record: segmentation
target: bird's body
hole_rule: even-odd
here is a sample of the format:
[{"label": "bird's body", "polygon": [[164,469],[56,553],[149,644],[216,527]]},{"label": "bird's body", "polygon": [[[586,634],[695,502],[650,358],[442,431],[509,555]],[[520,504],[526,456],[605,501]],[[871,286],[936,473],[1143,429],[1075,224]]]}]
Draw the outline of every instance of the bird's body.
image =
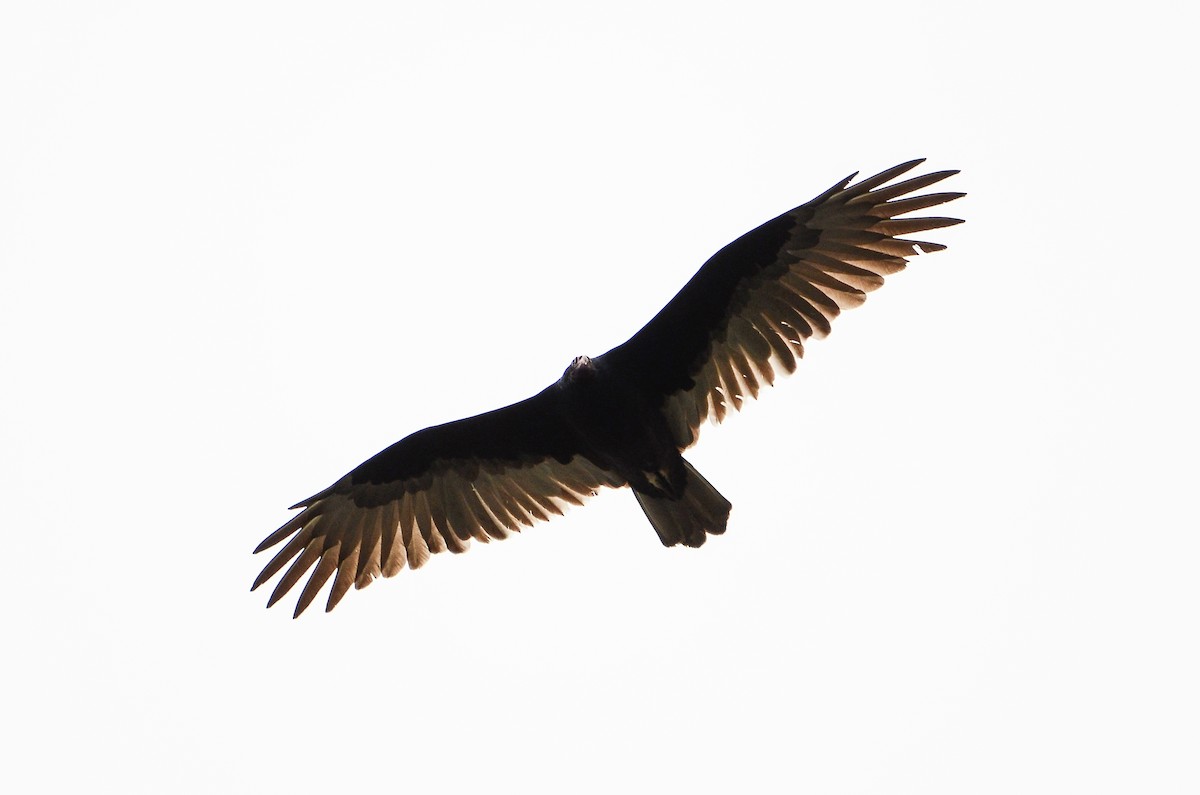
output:
[{"label": "bird's body", "polygon": [[[706,534],[724,533],[731,505],[692,469],[682,456],[679,442],[674,437],[661,409],[650,401],[620,372],[606,372],[609,366],[603,356],[596,361],[582,355],[576,358],[560,380],[551,388],[559,390],[564,406],[564,422],[576,436],[578,448],[587,459],[602,469],[613,473],[630,486],[665,546],[680,544],[697,547],[703,544]],[[685,494],[697,502],[693,510],[687,510],[691,500],[685,500]],[[681,511],[669,511],[667,506],[677,506]]]},{"label": "bird's body", "polygon": [[604,372],[608,369],[603,359],[594,361],[586,357],[578,357],[554,386],[561,396],[563,421],[575,435],[580,450],[597,465],[616,474],[634,487],[649,491],[657,489],[651,481],[676,468],[679,453],[662,414],[649,404],[617,373]]},{"label": "bird's body", "polygon": [[916,251],[937,251],[945,246],[901,239],[897,235],[956,224],[958,219],[895,217],[959,198],[959,193],[911,194],[956,172],[938,172],[886,186],[888,182],[921,162],[914,160],[851,186],[849,177],[816,198],[764,224],[717,252],[651,322],[625,343],[598,357],[578,356],[556,382],[532,397],[501,409],[416,432],[368,460],[328,488],[295,506],[305,509],[260,544],[257,552],[289,539],[255,581],[255,589],[291,563],[270,597],[272,605],[313,568],[294,614],[302,612],[330,578],[334,578],[326,609],[332,609],[350,588],[424,564],[431,553],[464,551],[472,538],[486,542],[558,514],[604,487],[630,487],[664,545],[701,546],[708,535],[724,533],[732,506],[682,457],[705,418],[716,422],[774,380],[778,366],[792,373],[807,337],[825,335],[839,310],[857,305]]}]

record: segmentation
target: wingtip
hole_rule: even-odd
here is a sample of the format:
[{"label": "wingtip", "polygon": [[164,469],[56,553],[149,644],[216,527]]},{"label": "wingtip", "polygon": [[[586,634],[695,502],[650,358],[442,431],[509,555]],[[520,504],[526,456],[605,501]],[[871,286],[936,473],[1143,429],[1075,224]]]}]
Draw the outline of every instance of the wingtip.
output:
[{"label": "wingtip", "polygon": [[928,175],[928,178],[936,177],[937,181],[940,181],[952,177],[961,173],[961,170],[957,169],[944,169],[936,172],[932,172]]},{"label": "wingtip", "polygon": [[307,498],[291,506],[288,510],[296,510],[309,507],[326,497],[332,494],[339,489],[348,489],[352,483],[352,476],[348,474],[330,486]]},{"label": "wingtip", "polygon": [[[265,609],[269,609],[279,602],[286,593],[286,591],[281,593],[277,589],[268,599]],[[299,617],[308,605],[302,602],[297,604],[297,606],[291,618],[294,620]],[[265,578],[260,575],[251,588],[252,592],[265,582]]]},{"label": "wingtip", "polygon": [[852,201],[863,197],[883,185],[890,182],[898,177],[907,173],[919,165],[925,162],[925,158],[917,158],[886,169],[851,185],[847,185],[844,190],[845,198]]},{"label": "wingtip", "polygon": [[879,174],[890,173],[897,175],[905,173],[921,165],[927,161],[927,157],[918,157],[900,163],[884,170]]},{"label": "wingtip", "polygon": [[292,617],[293,620],[298,618],[309,606],[316,594],[314,593],[306,598],[306,594],[303,592],[298,600],[294,611]]}]

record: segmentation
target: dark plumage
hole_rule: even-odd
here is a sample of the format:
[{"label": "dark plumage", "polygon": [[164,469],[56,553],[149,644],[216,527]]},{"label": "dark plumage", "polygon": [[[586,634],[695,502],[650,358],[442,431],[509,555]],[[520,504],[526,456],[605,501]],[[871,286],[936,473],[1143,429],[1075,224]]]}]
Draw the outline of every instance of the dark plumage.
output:
[{"label": "dark plumage", "polygon": [[432,552],[464,552],[472,538],[486,542],[558,514],[604,487],[630,487],[664,545],[701,546],[708,535],[724,533],[731,506],[682,456],[707,418],[716,422],[774,380],[779,367],[791,374],[808,337],[828,334],[830,321],[843,309],[859,305],[914,253],[942,250],[942,245],[902,239],[898,236],[961,223],[944,217],[896,218],[959,198],[963,193],[911,194],[958,172],[946,170],[887,185],[923,161],[915,159],[850,186],[853,174],[812,200],[762,225],[719,250],[660,312],[627,342],[596,358],[577,357],[557,381],[535,396],[501,409],[416,432],[368,460],[328,488],[292,507],[304,509],[261,543],[255,553],[287,541],[254,582],[256,589],[291,563],[271,595],[270,607],[312,570],[294,612],[298,617],[332,576],[326,610],[331,610],[350,588],[424,564]]}]

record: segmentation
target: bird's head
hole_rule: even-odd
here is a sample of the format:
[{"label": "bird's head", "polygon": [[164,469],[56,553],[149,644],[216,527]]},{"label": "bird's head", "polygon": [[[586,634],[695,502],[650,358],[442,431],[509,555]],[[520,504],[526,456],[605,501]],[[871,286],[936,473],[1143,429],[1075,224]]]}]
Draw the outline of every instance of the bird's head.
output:
[{"label": "bird's head", "polygon": [[571,363],[564,372],[561,381],[564,383],[570,383],[590,380],[596,375],[596,369],[592,359],[585,355],[581,355],[574,358]]}]

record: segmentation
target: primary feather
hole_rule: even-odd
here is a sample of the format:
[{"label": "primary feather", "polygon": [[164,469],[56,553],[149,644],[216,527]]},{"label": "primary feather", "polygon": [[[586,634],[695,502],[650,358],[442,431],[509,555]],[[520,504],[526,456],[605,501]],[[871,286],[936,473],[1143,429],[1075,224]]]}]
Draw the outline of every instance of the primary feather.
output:
[{"label": "primary feather", "polygon": [[578,505],[602,487],[630,486],[663,544],[697,546],[726,527],[731,504],[681,456],[705,420],[719,421],[783,372],[793,373],[807,338],[828,334],[831,321],[844,309],[858,306],[911,256],[945,249],[944,245],[899,237],[961,223],[952,217],[898,217],[951,201],[965,194],[948,192],[911,195],[958,172],[945,170],[893,183],[923,161],[913,160],[851,185],[852,174],[814,199],[758,227],[718,251],[650,322],[623,344],[594,359],[578,357],[558,381],[531,398],[491,412],[418,431],[376,455],[321,492],[292,507],[303,509],[258,546],[256,553],[286,542],[253,582],[255,590],[287,567],[267,603],[273,605],[309,574],[293,615],[299,616],[332,578],[325,610],[331,610],[349,590],[424,564],[433,553],[466,551],[472,539],[487,543]]}]

